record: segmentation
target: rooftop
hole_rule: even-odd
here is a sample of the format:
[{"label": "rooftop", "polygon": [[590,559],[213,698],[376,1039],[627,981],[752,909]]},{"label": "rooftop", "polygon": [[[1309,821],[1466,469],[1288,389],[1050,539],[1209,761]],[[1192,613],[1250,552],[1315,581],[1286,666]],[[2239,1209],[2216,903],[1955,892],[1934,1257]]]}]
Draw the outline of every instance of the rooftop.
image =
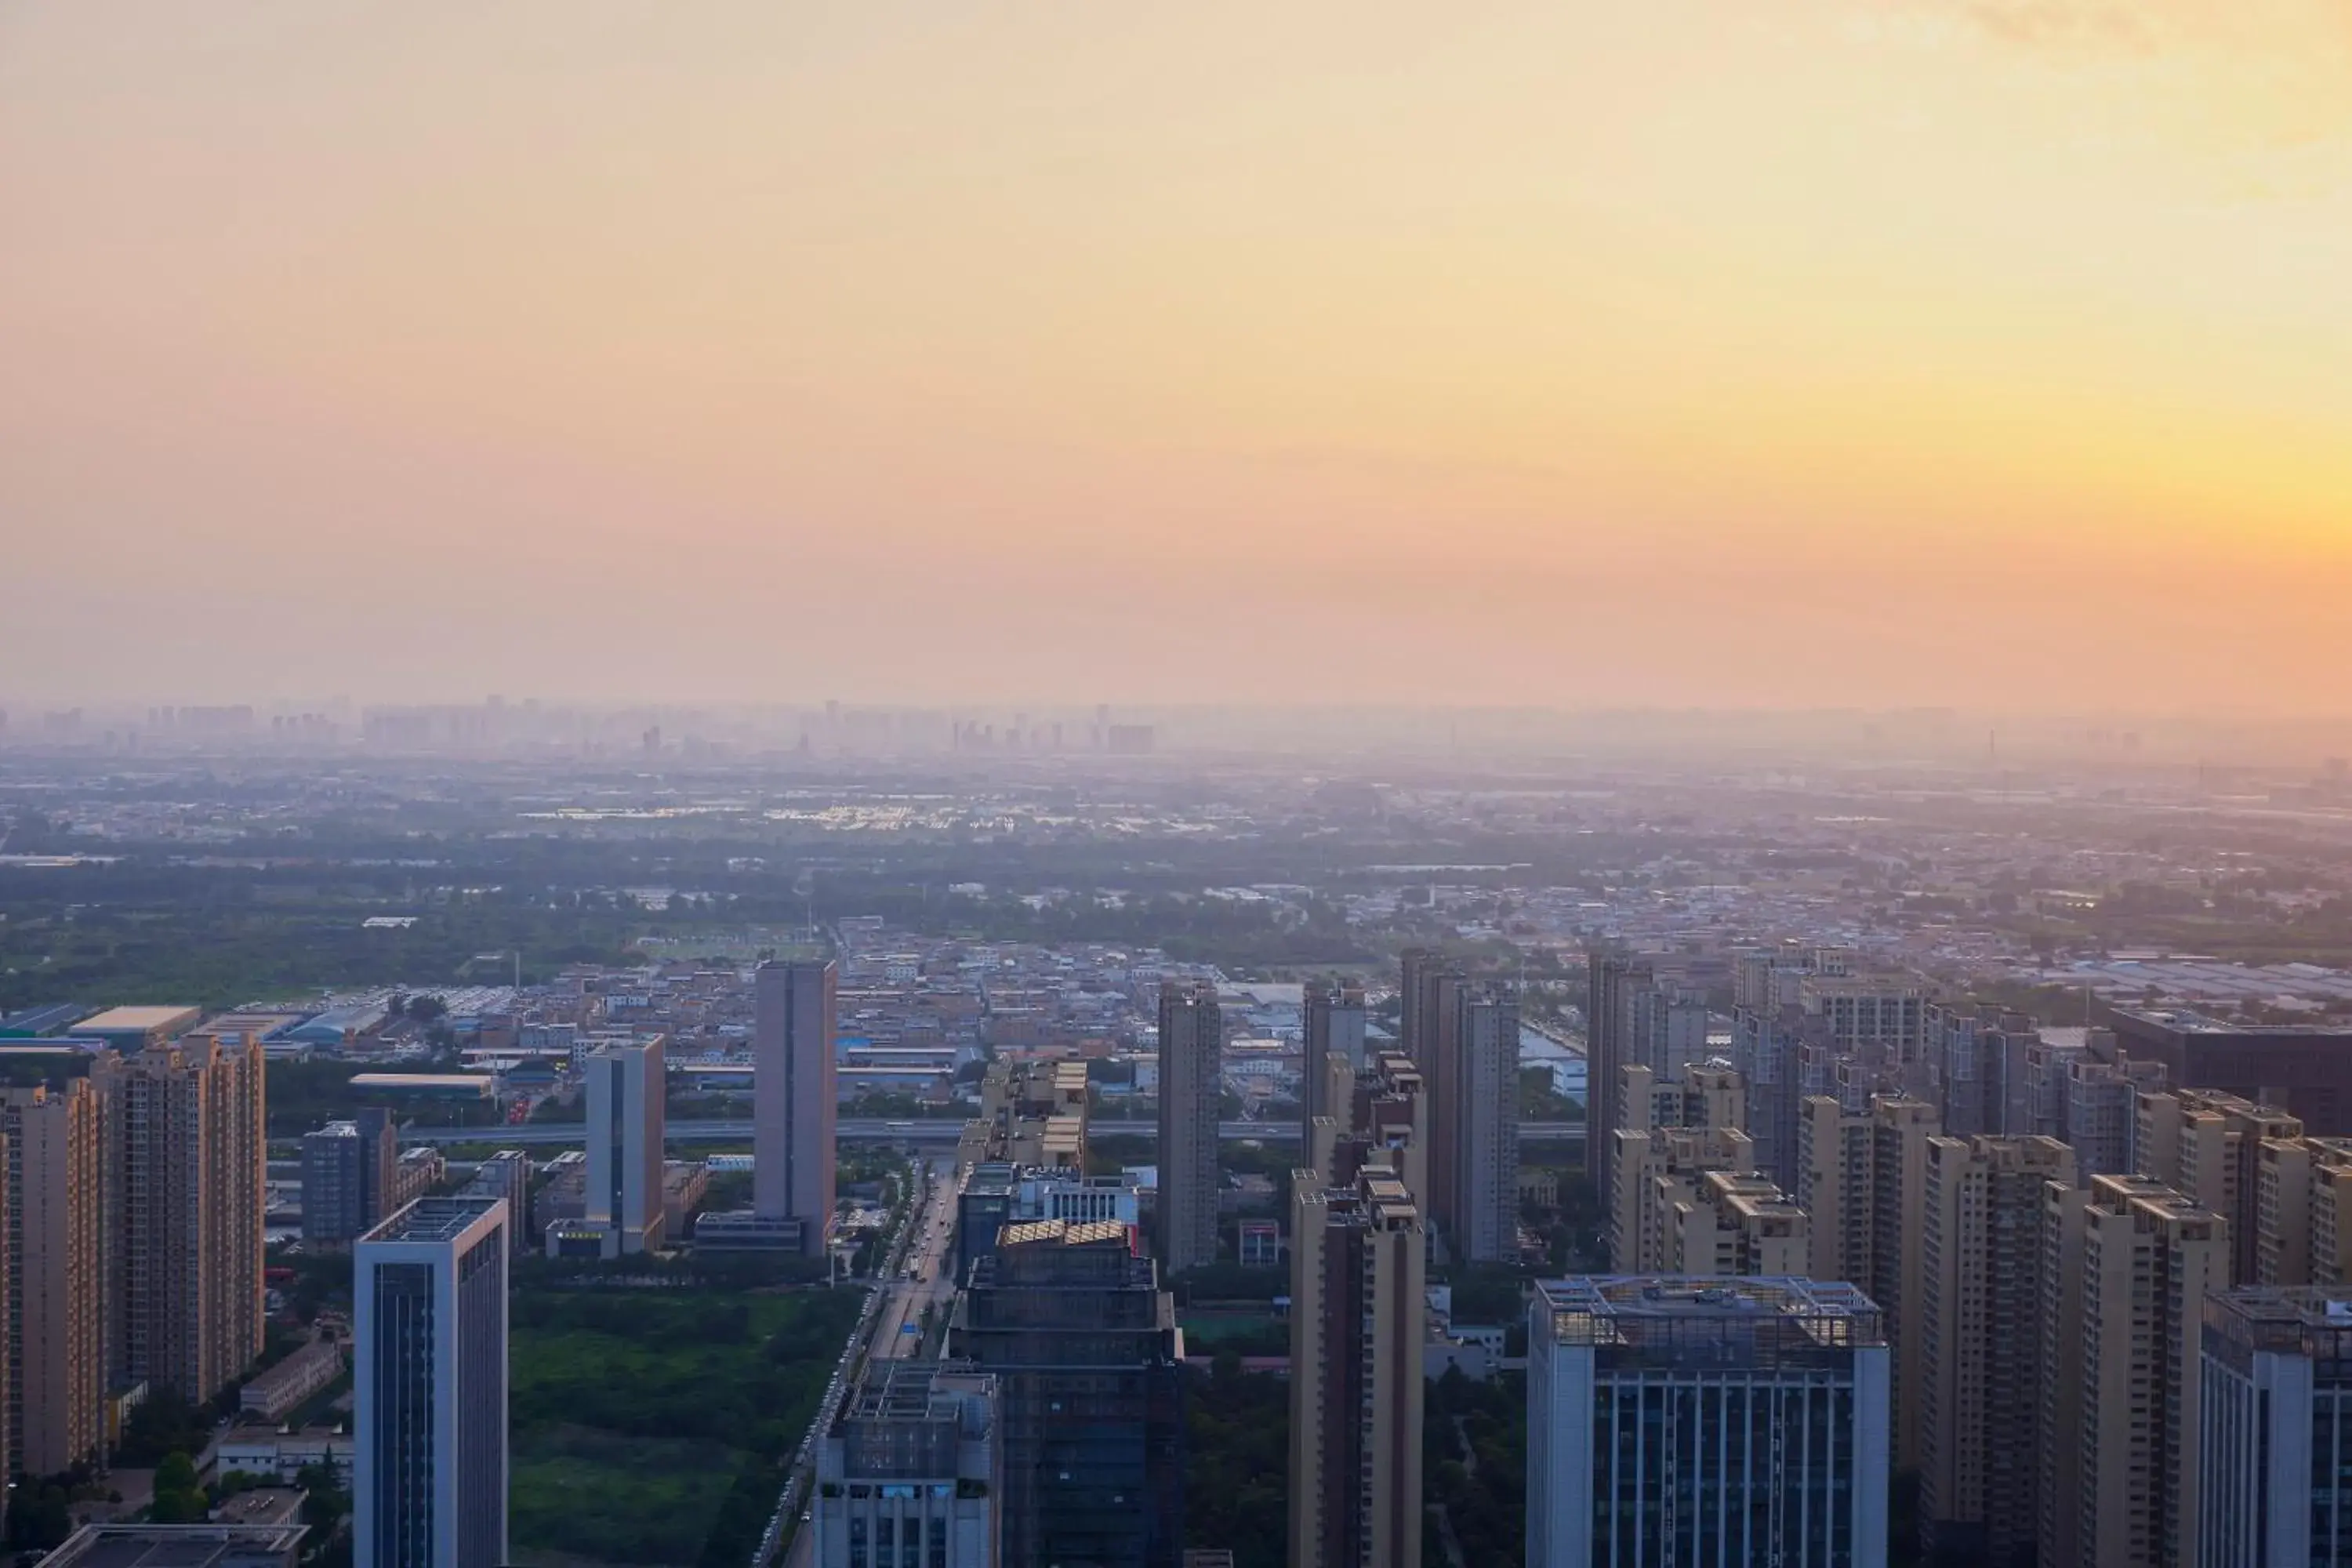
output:
[{"label": "rooftop", "polygon": [[504,1200],[493,1197],[451,1196],[417,1199],[362,1237],[362,1242],[425,1242],[451,1240],[458,1237],[483,1217],[501,1209]]},{"label": "rooftop", "polygon": [[302,1526],[194,1525],[85,1525],[42,1561],[51,1568],[225,1568],[292,1562],[305,1530]]},{"label": "rooftop", "polygon": [[1074,1223],[1061,1218],[1008,1225],[1000,1232],[999,1247],[1051,1244],[1076,1246],[1115,1244],[1124,1250],[1129,1245],[1127,1226],[1109,1221]]},{"label": "rooftop", "polygon": [[110,1008],[71,1026],[69,1033],[80,1035],[144,1034],[184,1030],[195,1025],[203,1016],[202,1008],[192,1005],[137,1005]]},{"label": "rooftop", "polygon": [[1585,1276],[1539,1283],[1538,1295],[1552,1314],[1555,1343],[1674,1351],[1691,1340],[1754,1339],[1760,1345],[1778,1329],[1792,1348],[1862,1348],[1886,1344],[1883,1315],[1876,1305],[1852,1285],[1777,1277]]}]

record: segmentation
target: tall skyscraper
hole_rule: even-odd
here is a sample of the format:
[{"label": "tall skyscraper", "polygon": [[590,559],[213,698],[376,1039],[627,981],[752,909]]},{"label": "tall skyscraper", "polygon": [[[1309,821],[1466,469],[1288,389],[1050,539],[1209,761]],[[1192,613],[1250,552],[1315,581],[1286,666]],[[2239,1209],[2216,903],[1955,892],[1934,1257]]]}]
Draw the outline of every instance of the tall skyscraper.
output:
[{"label": "tall skyscraper", "polygon": [[976,1258],[950,1324],[950,1353],[997,1380],[1003,1472],[998,1561],[1004,1564],[1085,1563],[1091,1568],[1177,1568],[1182,1543],[1182,1375],[1172,1299],[1159,1288],[1151,1260],[1133,1255],[1127,1229],[1116,1224],[1047,1221],[1004,1226],[994,1254]]},{"label": "tall skyscraper", "polygon": [[1613,1186],[1617,1195],[1611,1238],[1612,1266],[1622,1274],[1663,1273],[1668,1214],[1676,1201],[1696,1196],[1702,1174],[1712,1172],[1748,1175],[1755,1171],[1752,1143],[1735,1127],[1676,1126],[1650,1129],[1621,1128],[1615,1134],[1618,1149]]},{"label": "tall skyscraper", "polygon": [[1356,982],[1318,981],[1306,984],[1303,1002],[1302,1059],[1299,1100],[1301,1110],[1300,1150],[1312,1148],[1312,1124],[1318,1115],[1345,1115],[1345,1109],[1325,1104],[1333,1081],[1328,1064],[1335,1059],[1343,1062],[1350,1072],[1366,1068],[1366,1015],[1364,988]]},{"label": "tall skyscraper", "polygon": [[1919,1220],[1929,1140],[1938,1133],[1936,1108],[1923,1100],[1899,1095],[1882,1095],[1873,1100],[1872,1250],[1864,1288],[1882,1310],[1893,1355],[1895,1465],[1898,1474],[1914,1472],[1919,1468],[1921,1347],[1915,1295],[1920,1277],[1924,1234]]},{"label": "tall skyscraper", "polygon": [[603,1227],[611,1240],[609,1250],[614,1257],[657,1249],[664,1245],[664,1174],[666,1128],[666,1073],[664,1044],[659,1037],[630,1045],[606,1046],[588,1055],[582,1063],[587,1089],[587,1168],[583,1218],[587,1224]]},{"label": "tall skyscraper", "polygon": [[1615,1564],[1780,1564],[1782,1568],[1882,1568],[1887,1559],[1889,1376],[1887,1341],[1876,1308],[1853,1287],[1794,1279],[1580,1278],[1540,1284],[1530,1310],[1526,1552],[1528,1568],[1604,1568]]},{"label": "tall skyscraper", "polygon": [[835,1062],[836,967],[831,961],[791,960],[763,962],[754,973],[754,1144],[753,1216],[760,1222],[798,1221],[802,1253],[823,1257],[835,1203],[836,1066]]},{"label": "tall skyscraper", "polygon": [[1422,1560],[1423,1355],[1427,1242],[1421,1215],[1387,1149],[1370,1156],[1345,1186],[1324,1186],[1308,1169],[1294,1174],[1292,1214],[1290,1563],[1293,1568],[1417,1568]]},{"label": "tall skyscraper", "polygon": [[1685,953],[1633,953],[1617,942],[1603,941],[1588,951],[1587,1045],[1589,1093],[1587,1161],[1604,1205],[1612,1199],[1610,1155],[1623,1114],[1616,1100],[1624,1065],[1643,1065],[1663,1078],[1678,1076],[1684,1068],[1706,1058],[1709,1009],[1706,989],[1695,982],[1697,960]]},{"label": "tall skyscraper", "polygon": [[999,1568],[997,1507],[1004,1493],[996,1379],[929,1362],[877,1358],[842,1408],[817,1452],[818,1489],[811,1510],[814,1568],[884,1568],[912,1561],[921,1568]]},{"label": "tall skyscraper", "polygon": [[1922,1545],[1931,1563],[2032,1568],[2037,1543],[2039,1464],[2032,1446],[2019,1441],[2041,1418],[2039,1335],[2042,1287],[2039,1232],[2046,1184],[2074,1183],[2073,1155],[2067,1146],[2047,1138],[1927,1138],[1924,1184],[1912,1223],[1922,1234],[1914,1319],[1919,1341]]},{"label": "tall skyscraper", "polygon": [[368,1233],[354,1247],[355,1350],[354,1560],[367,1568],[501,1568],[508,1559],[508,1211],[502,1199],[428,1197],[411,1204]]},{"label": "tall skyscraper", "polygon": [[2226,1219],[2161,1184],[2144,1177],[2100,1175],[2081,1190],[2044,1186],[2042,1318],[2042,1401],[2040,1562],[2098,1568],[2196,1568],[2203,1298],[2229,1283],[2230,1243]]},{"label": "tall skyscraper", "polygon": [[1442,1152],[1452,1161],[1451,1211],[1442,1218],[1453,1257],[1475,1263],[1517,1261],[1519,1011],[1515,988],[1489,983],[1465,987],[1460,994],[1456,1089],[1451,1107],[1450,1137],[1440,1137]]},{"label": "tall skyscraper", "polygon": [[2295,1287],[2288,1289],[2242,1289],[2208,1297],[2204,1309],[2197,1550],[2193,1561],[2201,1568],[2300,1568],[2352,1563],[2352,1290]]},{"label": "tall skyscraper", "polygon": [[1795,1197],[1811,1217],[1811,1279],[1853,1283],[1870,1279],[1874,1218],[1873,1194],[1873,1120],[1866,1114],[1855,1113],[1831,1096],[1810,1096],[1801,1104],[1797,1149],[1799,1184]]},{"label": "tall skyscraper", "polygon": [[5,1138],[6,1239],[0,1310],[5,1312],[6,1456],[20,1472],[36,1477],[58,1474],[98,1455],[103,1436],[103,1404],[106,1389],[104,1164],[102,1089],[82,1079],[55,1084],[0,1089],[0,1138]]},{"label": "tall skyscraper", "polygon": [[398,1151],[394,1127],[388,1110],[368,1107],[352,1120],[334,1121],[304,1136],[301,1148],[303,1240],[306,1247],[320,1249],[345,1247],[384,1218],[384,1204],[394,1184]]},{"label": "tall skyscraper", "polygon": [[2086,1182],[2093,1174],[2134,1174],[2137,1099],[2144,1092],[2162,1092],[2170,1083],[2167,1069],[2159,1060],[2135,1058],[2099,1059],[2095,1046],[2067,1057],[2059,1066],[2064,1074],[2062,1140],[2076,1150],[2079,1176]]},{"label": "tall skyscraper", "polygon": [[[1469,984],[1460,964],[1429,950],[1410,949],[1402,956],[1402,1042],[1423,1075],[1427,1092],[1430,1135],[1428,1194],[1421,1195],[1425,1215],[1442,1233],[1454,1223],[1460,1212],[1456,1189],[1461,1169],[1460,1142],[1465,1071],[1461,1051],[1462,1000]],[[1449,1249],[1458,1245],[1455,1237],[1446,1234]]]},{"label": "tall skyscraper", "polygon": [[121,1325],[119,1381],[174,1388],[194,1402],[209,1400],[249,1366],[262,1351],[266,1127],[264,1059],[257,1038],[229,1042],[193,1033],[167,1046],[151,1046],[121,1064],[121,1270],[116,1305]]},{"label": "tall skyscraper", "polygon": [[1207,982],[1163,983],[1159,1005],[1158,1190],[1157,1223],[1160,1262],[1171,1275],[1216,1260],[1218,1237],[1219,1126],[1221,1101],[1222,1016],[1214,984]]}]

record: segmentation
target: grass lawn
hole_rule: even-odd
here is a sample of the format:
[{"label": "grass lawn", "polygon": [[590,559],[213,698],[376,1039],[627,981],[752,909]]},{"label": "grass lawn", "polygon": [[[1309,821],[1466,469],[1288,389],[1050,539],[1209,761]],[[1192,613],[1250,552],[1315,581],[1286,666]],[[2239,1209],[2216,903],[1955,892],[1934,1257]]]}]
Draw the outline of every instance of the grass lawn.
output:
[{"label": "grass lawn", "polygon": [[861,1300],[850,1290],[761,1293],[529,1289],[517,1294],[512,1309],[510,1534],[520,1563],[732,1564],[746,1561],[781,1487],[782,1464],[810,1421]]}]

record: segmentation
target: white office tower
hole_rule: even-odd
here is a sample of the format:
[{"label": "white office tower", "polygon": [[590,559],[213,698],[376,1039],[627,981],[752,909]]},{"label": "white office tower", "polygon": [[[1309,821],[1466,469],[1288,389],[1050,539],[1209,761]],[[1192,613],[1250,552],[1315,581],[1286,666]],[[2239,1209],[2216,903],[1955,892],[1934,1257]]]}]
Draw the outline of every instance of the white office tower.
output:
[{"label": "white office tower", "polygon": [[816,1448],[818,1484],[810,1512],[814,1568],[894,1568],[909,1563],[923,1568],[999,1568],[997,1502],[1004,1490],[994,1376],[928,1361],[873,1361]]},{"label": "white office tower", "polygon": [[831,961],[794,960],[761,963],[754,975],[754,1216],[762,1227],[797,1221],[799,1251],[807,1256],[823,1256],[835,1200],[835,1054],[836,968]]},{"label": "white office tower", "polygon": [[2352,1563],[2352,1291],[2340,1288],[2251,1289],[2210,1295],[2204,1304],[2199,1542],[2196,1561],[2201,1568],[2307,1568],[2314,1564]]},{"label": "white office tower", "polygon": [[1881,1312],[1855,1288],[1790,1278],[1578,1277],[1539,1285],[1530,1310],[1526,1560],[1528,1568],[1723,1568],[1765,1563],[1783,1568],[1885,1568],[1886,1554],[1892,1375]]},{"label": "white office tower", "polygon": [[664,1162],[666,1130],[665,1049],[660,1037],[635,1044],[604,1047],[584,1058],[583,1065],[587,1094],[587,1168],[583,1210],[584,1224],[601,1232],[607,1258],[659,1249],[664,1244]]},{"label": "white office tower", "polygon": [[415,1201],[364,1236],[354,1247],[355,1348],[354,1568],[500,1568],[507,1561],[508,1457],[508,1210],[502,1199],[460,1196]]}]

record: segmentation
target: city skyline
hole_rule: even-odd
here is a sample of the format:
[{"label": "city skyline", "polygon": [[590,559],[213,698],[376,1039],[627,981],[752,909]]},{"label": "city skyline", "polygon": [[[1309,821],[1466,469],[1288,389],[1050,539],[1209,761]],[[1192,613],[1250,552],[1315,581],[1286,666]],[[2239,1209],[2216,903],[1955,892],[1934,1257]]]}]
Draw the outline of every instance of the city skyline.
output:
[{"label": "city skyline", "polygon": [[259,5],[223,19],[120,0],[12,16],[0,47],[0,196],[19,217],[0,304],[0,500],[20,602],[0,638],[6,664],[52,671],[71,638],[74,694],[120,696],[168,665],[194,701],[282,680],[288,647],[326,690],[471,689],[759,699],[795,686],[942,702],[1018,689],[1047,698],[1379,700],[1765,706],[1809,702],[2329,704],[2307,675],[2352,575],[2340,507],[2352,484],[2345,278],[2352,276],[2352,31],[2323,0],[1797,0],[1763,16],[1723,0],[1505,6],[1458,18],[1398,4],[973,19],[898,3],[811,16],[733,2],[656,19],[608,2],[382,20],[347,8]]}]

